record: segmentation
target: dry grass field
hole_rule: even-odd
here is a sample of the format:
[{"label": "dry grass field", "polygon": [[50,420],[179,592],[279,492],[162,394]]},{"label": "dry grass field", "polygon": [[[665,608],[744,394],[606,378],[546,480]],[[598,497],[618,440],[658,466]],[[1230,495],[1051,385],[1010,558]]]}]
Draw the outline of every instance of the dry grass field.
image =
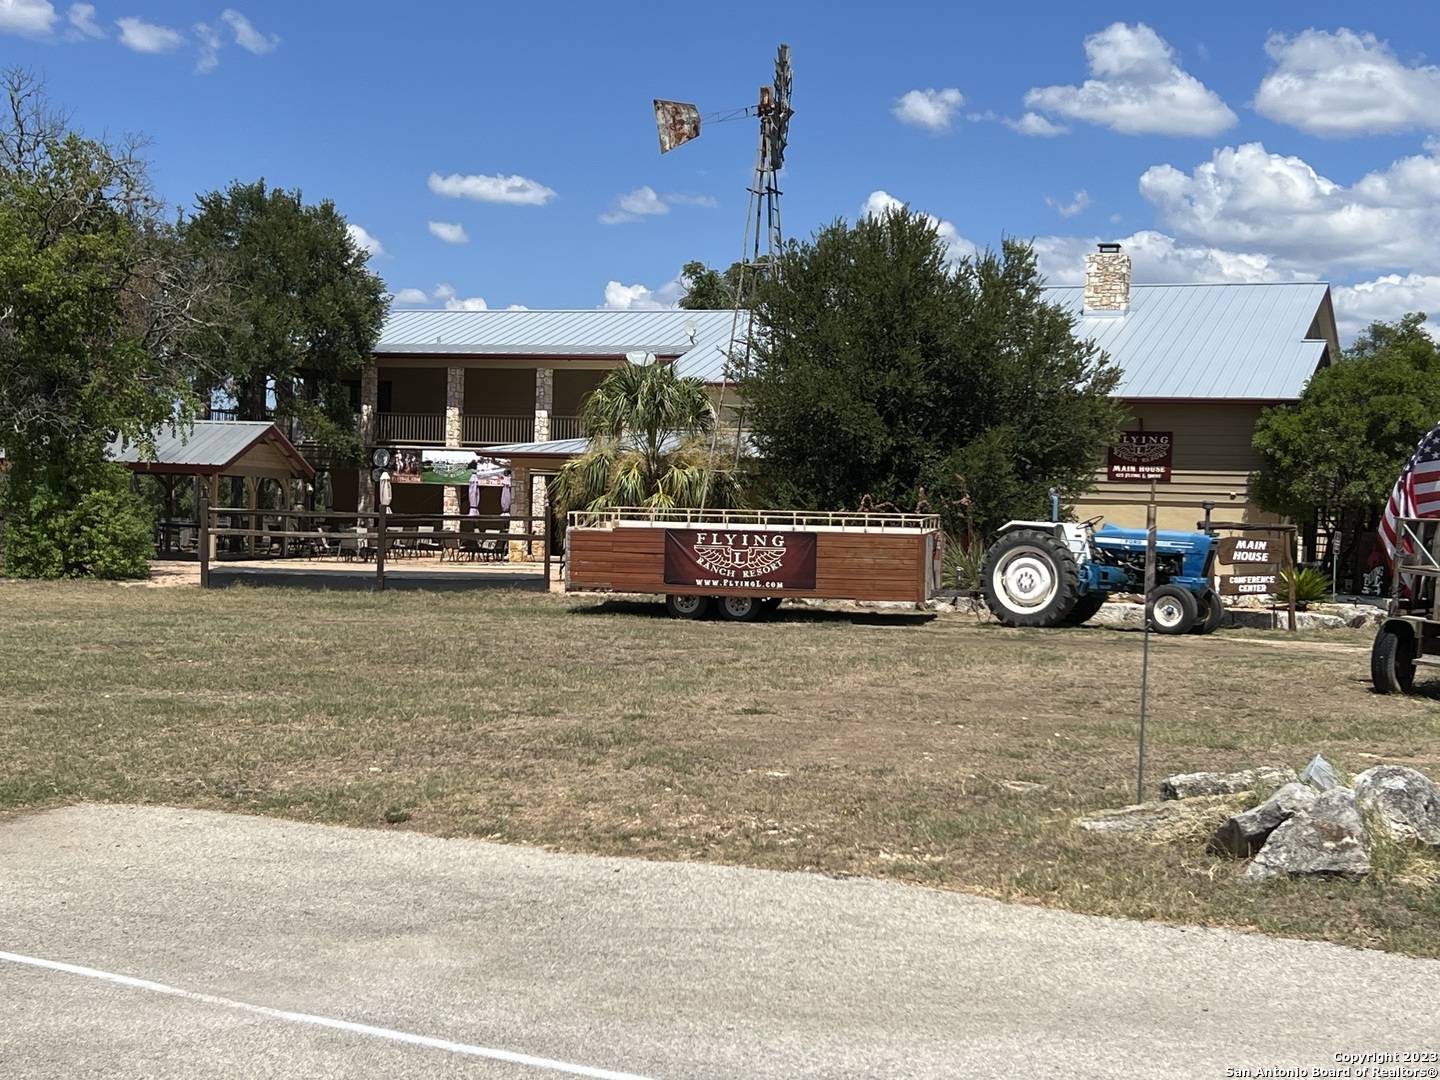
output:
[{"label": "dry grass field", "polygon": [[[1133,800],[1140,635],[1099,629],[1014,632],[964,616],[859,616],[801,609],[755,626],[668,621],[657,605],[515,592],[357,594],[238,588],[224,591],[0,582],[0,815],[83,800],[171,804],[533,844],[560,849],[883,877],[1101,914],[1245,928],[1440,957],[1440,860],[1390,853],[1368,880],[1241,884],[1236,865],[1203,854],[1202,844],[1099,837],[1073,828],[1076,814]],[[1367,688],[1367,633],[1298,640],[1221,632],[1212,638],[1153,639],[1149,786],[1170,771],[1303,762],[1318,751],[1351,772],[1381,761],[1411,764],[1440,777],[1440,709],[1435,698],[1378,698]]]}]

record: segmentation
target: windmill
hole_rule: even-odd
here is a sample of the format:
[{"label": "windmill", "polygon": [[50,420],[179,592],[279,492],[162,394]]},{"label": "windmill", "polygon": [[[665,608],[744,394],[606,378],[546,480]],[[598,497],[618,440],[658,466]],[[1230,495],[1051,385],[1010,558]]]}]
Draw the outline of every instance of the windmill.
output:
[{"label": "windmill", "polygon": [[[754,173],[750,186],[742,252],[734,294],[731,336],[725,355],[725,373],[716,407],[717,417],[723,418],[726,388],[749,370],[751,339],[748,323],[741,333],[741,313],[749,309],[754,283],[760,274],[776,272],[783,243],[779,174],[784,166],[792,108],[793,72],[790,47],[781,43],[776,54],[773,84],[760,87],[757,104],[702,116],[695,104],[659,99],[653,100],[662,155],[700,136],[702,121],[717,123],[752,117],[759,119],[759,136]],[[742,444],[743,404],[735,418],[735,460],[738,467]],[[716,424],[711,450],[712,468],[720,425]],[[709,473],[707,469],[705,490],[708,494]],[[701,509],[706,505],[702,494]]]}]

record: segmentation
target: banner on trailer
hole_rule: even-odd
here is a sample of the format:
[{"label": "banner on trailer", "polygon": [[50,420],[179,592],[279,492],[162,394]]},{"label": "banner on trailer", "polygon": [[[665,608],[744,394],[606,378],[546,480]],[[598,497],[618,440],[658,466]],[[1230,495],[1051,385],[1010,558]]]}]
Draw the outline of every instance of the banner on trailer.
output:
[{"label": "banner on trailer", "polygon": [[780,591],[814,589],[816,577],[816,533],[749,530],[737,527],[711,530],[667,529],[665,535],[665,581],[667,585],[725,591],[753,589]]},{"label": "banner on trailer", "polygon": [[1107,462],[1107,480],[1114,482],[1167,482],[1171,480],[1173,454],[1173,433],[1157,431],[1128,431],[1122,433],[1120,442],[1109,447]]}]

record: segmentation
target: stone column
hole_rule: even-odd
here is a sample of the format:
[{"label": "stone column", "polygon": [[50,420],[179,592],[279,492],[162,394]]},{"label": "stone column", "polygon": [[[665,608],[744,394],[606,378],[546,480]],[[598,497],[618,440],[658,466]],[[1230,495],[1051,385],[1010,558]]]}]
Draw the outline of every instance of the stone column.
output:
[{"label": "stone column", "polygon": [[360,392],[359,434],[362,447],[362,457],[358,478],[357,509],[362,512],[373,511],[373,488],[370,476],[369,450],[378,443],[378,370],[373,360],[369,360],[362,366]]},{"label": "stone column", "polygon": [[537,368],[536,373],[533,440],[537,442],[549,441],[552,437],[552,419],[554,388],[554,369],[546,368]]},{"label": "stone column", "polygon": [[[512,464],[511,501],[509,531],[513,534],[523,534],[529,531],[529,522],[525,520],[530,514],[532,487],[531,473],[527,467]],[[520,541],[513,541],[509,543],[508,560],[512,562],[522,562],[528,559],[527,545]]]},{"label": "stone column", "polygon": [[[464,397],[465,371],[464,367],[448,367],[446,379],[445,423],[444,433],[446,448],[460,448],[462,444],[462,417]],[[448,514],[462,513],[458,486],[446,485],[443,490],[443,513]]]}]

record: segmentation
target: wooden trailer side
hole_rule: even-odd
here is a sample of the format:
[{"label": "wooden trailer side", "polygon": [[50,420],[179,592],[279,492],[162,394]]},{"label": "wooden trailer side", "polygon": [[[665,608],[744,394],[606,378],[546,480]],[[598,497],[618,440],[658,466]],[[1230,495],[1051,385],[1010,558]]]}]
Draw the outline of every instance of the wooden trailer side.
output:
[{"label": "wooden trailer side", "polygon": [[[929,597],[933,579],[932,558],[939,537],[931,533],[890,534],[822,531],[816,534],[815,589],[743,590],[748,595],[921,602]],[[609,529],[571,529],[567,534],[567,587],[642,593],[714,595],[736,590],[684,587],[665,583],[665,529],[661,527],[620,527]]]}]

